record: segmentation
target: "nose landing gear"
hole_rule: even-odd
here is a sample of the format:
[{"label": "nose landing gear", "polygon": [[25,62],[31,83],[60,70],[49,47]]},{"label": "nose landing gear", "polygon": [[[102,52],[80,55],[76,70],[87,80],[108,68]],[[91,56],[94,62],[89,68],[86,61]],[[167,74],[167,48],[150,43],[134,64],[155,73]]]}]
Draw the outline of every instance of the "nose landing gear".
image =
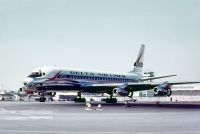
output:
[{"label": "nose landing gear", "polygon": [[44,92],[41,92],[40,95],[39,101],[41,102],[45,102],[46,100],[45,95],[44,97]]},{"label": "nose landing gear", "polygon": [[39,101],[41,102],[45,102],[46,100],[46,98],[44,97],[40,97]]}]

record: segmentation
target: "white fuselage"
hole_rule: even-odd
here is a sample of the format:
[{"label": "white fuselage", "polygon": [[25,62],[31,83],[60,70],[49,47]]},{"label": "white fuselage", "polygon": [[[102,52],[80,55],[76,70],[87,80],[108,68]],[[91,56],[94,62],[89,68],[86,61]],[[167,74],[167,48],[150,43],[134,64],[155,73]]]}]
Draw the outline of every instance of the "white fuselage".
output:
[{"label": "white fuselage", "polygon": [[28,91],[29,90],[37,91],[38,89],[43,90],[56,90],[56,91],[60,89],[63,90],[75,89],[77,90],[76,86],[80,86],[80,84],[85,84],[112,83],[120,83],[133,82],[137,82],[140,80],[141,76],[137,74],[131,73],[107,73],[103,72],[87,71],[75,70],[69,69],[62,67],[42,67],[35,70],[24,80],[24,84]]}]

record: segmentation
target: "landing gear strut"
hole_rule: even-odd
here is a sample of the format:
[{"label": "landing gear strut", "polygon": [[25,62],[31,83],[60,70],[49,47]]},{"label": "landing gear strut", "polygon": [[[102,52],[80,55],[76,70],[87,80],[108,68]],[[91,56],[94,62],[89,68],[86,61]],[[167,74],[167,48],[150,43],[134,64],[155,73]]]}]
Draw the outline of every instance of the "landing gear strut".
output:
[{"label": "landing gear strut", "polygon": [[44,92],[41,92],[40,95],[41,95],[39,99],[40,102],[45,102],[46,100],[45,95],[44,97]]},{"label": "landing gear strut", "polygon": [[53,97],[55,97],[56,93],[57,92],[51,93],[53,92],[47,94],[49,97],[48,101],[54,101]]},{"label": "landing gear strut", "polygon": [[77,94],[77,97],[73,100],[76,102],[81,102],[85,103],[86,101],[85,97],[84,99],[83,97],[82,99],[81,92],[80,90]]},{"label": "landing gear strut", "polygon": [[115,98],[113,98],[113,93],[108,93],[110,96],[110,98],[106,98],[106,103],[117,103],[117,99]]}]

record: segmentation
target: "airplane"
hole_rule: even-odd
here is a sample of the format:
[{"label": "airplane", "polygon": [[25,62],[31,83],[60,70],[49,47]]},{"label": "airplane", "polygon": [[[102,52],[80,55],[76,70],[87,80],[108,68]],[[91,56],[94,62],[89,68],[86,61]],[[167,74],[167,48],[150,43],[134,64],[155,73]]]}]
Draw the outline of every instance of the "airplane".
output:
[{"label": "airplane", "polygon": [[89,71],[69,69],[65,67],[61,67],[51,66],[40,67],[33,71],[24,81],[24,87],[19,91],[24,91],[28,93],[32,93],[37,92],[40,96],[40,102],[45,102],[46,99],[45,96],[46,93],[50,94],[55,95],[56,92],[61,91],[73,91],[77,92],[77,96],[74,102],[86,102],[85,98],[83,98],[81,94],[85,92],[88,93],[107,93],[110,97],[106,98],[106,103],[117,103],[115,96],[126,96],[131,98],[134,92],[147,90],[151,90],[153,89],[155,96],[170,96],[172,93],[171,89],[172,85],[183,84],[187,84],[200,83],[200,82],[151,82],[151,80],[159,79],[164,78],[176,76],[177,75],[170,75],[155,77],[143,77],[142,74],[144,56],[145,46],[146,45],[142,44],[137,58],[135,62],[132,70],[126,73],[110,73]]}]

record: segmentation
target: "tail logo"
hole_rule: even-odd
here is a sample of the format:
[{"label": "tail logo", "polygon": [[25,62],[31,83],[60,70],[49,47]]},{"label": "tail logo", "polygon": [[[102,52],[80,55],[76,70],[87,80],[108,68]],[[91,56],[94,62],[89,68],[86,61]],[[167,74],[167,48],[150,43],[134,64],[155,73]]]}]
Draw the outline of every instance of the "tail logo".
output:
[{"label": "tail logo", "polygon": [[140,48],[138,56],[134,64],[134,66],[133,70],[130,71],[130,73],[133,73],[141,75],[142,73],[143,64],[144,54],[145,46],[143,43]]},{"label": "tail logo", "polygon": [[143,67],[143,63],[139,62],[137,62],[133,65],[139,67]]},{"label": "tail logo", "polygon": [[136,61],[134,65],[135,66],[139,67],[143,67],[143,62],[144,48],[146,46],[142,45],[141,46],[140,51]]}]

